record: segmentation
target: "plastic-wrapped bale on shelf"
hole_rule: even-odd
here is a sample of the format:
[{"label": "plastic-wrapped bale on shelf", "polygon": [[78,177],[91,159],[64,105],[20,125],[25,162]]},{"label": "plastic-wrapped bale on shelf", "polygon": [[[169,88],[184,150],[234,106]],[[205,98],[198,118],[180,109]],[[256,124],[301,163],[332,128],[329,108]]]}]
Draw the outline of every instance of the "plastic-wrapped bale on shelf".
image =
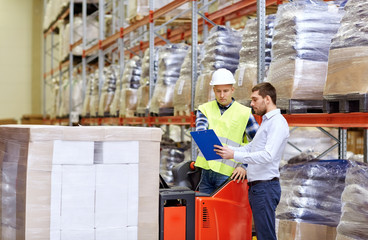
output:
[{"label": "plastic-wrapped bale on shelf", "polygon": [[[135,115],[142,116],[146,116],[148,115],[149,105],[149,92],[150,86],[149,69],[150,63],[149,59],[150,57],[149,51],[149,47],[145,52],[142,62],[142,72],[140,80],[140,87],[138,88],[137,97],[138,98],[137,103],[137,114]],[[156,47],[154,48],[153,75],[153,89],[154,89],[156,82],[157,78],[158,64],[158,51],[160,47]]]},{"label": "plastic-wrapped bale on shelf", "polygon": [[[81,75],[74,71],[73,76],[73,83],[72,90],[73,88],[72,96],[71,101],[72,99],[72,112],[74,112],[79,115],[81,114],[83,98],[82,100],[82,90],[83,92],[82,86],[82,82]],[[60,105],[58,113],[58,117],[65,118],[63,117],[68,117],[70,112],[70,86],[69,79],[65,74],[63,78],[62,88],[60,94],[61,94],[61,98]]]},{"label": "plastic-wrapped bale on shelf", "polygon": [[[180,71],[180,76],[176,83],[174,91],[174,97],[173,101],[174,107],[174,116],[190,116],[191,112],[191,98],[192,94],[191,90],[192,84],[192,57],[191,50],[190,48],[185,58]],[[202,45],[199,45],[197,49],[197,57],[198,63],[200,62]],[[199,64],[197,70],[197,78],[199,74]]]},{"label": "plastic-wrapped bale on shelf", "polygon": [[127,62],[123,73],[120,100],[120,106],[119,115],[122,117],[133,117],[137,107],[137,89],[139,88],[142,69],[141,68],[141,60],[137,55]]},{"label": "plastic-wrapped bale on shelf", "polygon": [[110,65],[109,67],[105,67],[104,72],[104,83],[101,90],[101,94],[99,102],[98,112],[98,116],[102,117],[106,117],[115,116],[115,112],[110,112],[110,108],[116,93],[117,76],[119,69],[118,65]]},{"label": "plastic-wrapped bale on shelf", "polygon": [[28,239],[32,240],[49,239],[87,239],[91,240],[108,239],[150,239],[157,240],[159,235],[159,217],[158,213],[159,197],[159,174],[161,129],[156,128],[99,126],[87,127],[52,126],[42,125],[9,125],[0,127],[0,162],[1,176],[0,180],[1,192],[0,216],[1,222],[0,239]]},{"label": "plastic-wrapped bale on shelf", "polygon": [[185,44],[174,44],[170,45],[166,45],[160,48],[158,55],[159,55],[158,66],[158,76],[157,81],[150,104],[149,109],[150,113],[154,115],[158,115],[162,116],[166,115],[173,115],[173,100],[175,85],[180,75],[180,70],[189,47]]},{"label": "plastic-wrapped bale on shelf", "polygon": [[347,170],[346,177],[346,185],[344,190],[342,194],[342,215],[339,224],[337,228],[337,239],[352,239],[361,240],[368,239],[368,165],[363,163],[353,162],[352,167]]},{"label": "plastic-wrapped bale on shelf", "polygon": [[95,72],[90,74],[89,75],[87,79],[86,89],[85,96],[83,103],[82,116],[85,117],[96,117],[98,113],[99,99],[99,89],[98,91],[99,85],[99,77],[98,70],[95,70]]},{"label": "plastic-wrapped bale on shelf", "polygon": [[337,31],[340,25],[340,21],[343,15],[336,5],[317,0],[297,0],[292,2],[280,5],[276,15],[274,34],[272,42],[272,60],[269,71],[267,81],[271,82],[275,87],[278,94],[278,98],[283,99],[314,100],[323,100],[323,89],[326,81],[328,56],[331,40]]},{"label": "plastic-wrapped bale on shelf", "polygon": [[280,169],[281,185],[282,190],[281,199],[276,211],[277,218],[281,220],[285,220],[325,225],[336,227],[338,225],[341,214],[341,196],[345,186],[345,178],[347,170],[350,166],[350,161],[344,160],[322,160],[318,161],[310,161],[305,163],[293,164],[286,164]]},{"label": "plastic-wrapped bale on shelf", "polygon": [[54,77],[54,78],[51,79],[51,84],[50,82],[51,88],[51,94],[52,102],[50,107],[48,110],[48,114],[49,114],[51,119],[52,119],[56,118],[60,103],[59,99],[60,95],[60,87],[59,78]]},{"label": "plastic-wrapped bale on shelf", "polygon": [[225,68],[229,70],[233,73],[236,71],[239,63],[239,52],[241,48],[241,32],[224,26],[217,26],[212,28],[207,39],[203,45],[203,58],[201,58],[200,69],[200,74],[196,82],[195,97],[194,108],[197,109],[199,105],[215,99],[215,96],[211,86],[209,86],[209,82],[211,81],[212,73],[219,68]]},{"label": "plastic-wrapped bale on shelf", "polygon": [[323,95],[330,95],[363,94],[368,93],[368,71],[368,2],[363,0],[349,0],[344,7],[345,13],[341,21],[341,25],[337,33],[332,40],[328,65],[328,73]]},{"label": "plastic-wrapped bale on shelf", "polygon": [[[98,38],[99,34],[98,29],[98,24],[97,20],[92,19],[88,19],[87,22],[86,49],[90,48],[98,43]],[[67,58],[70,50],[70,25],[68,22],[63,29],[62,34],[61,32],[62,42],[61,44],[62,48],[61,59],[63,59]],[[83,35],[83,22],[81,17],[74,17],[73,31],[74,37],[74,42],[77,42],[81,40]],[[83,53],[82,44],[81,44],[73,48],[73,54],[77,56],[82,56]]]},{"label": "plastic-wrapped bale on shelf", "polygon": [[[242,47],[240,51],[240,56],[239,65],[234,75],[236,82],[234,86],[235,89],[234,96],[235,99],[242,104],[249,106],[252,87],[257,84],[257,66],[258,52],[257,33],[258,29],[257,24],[257,19],[248,19],[243,31],[242,36]],[[269,66],[271,62],[271,54],[272,40],[275,18],[274,14],[266,16],[266,31],[265,35],[266,39],[265,50],[265,76],[267,76]]]},{"label": "plastic-wrapped bale on shelf", "polygon": [[[149,15],[149,1],[147,0],[128,0],[127,3],[127,16],[128,20],[132,23],[137,22],[135,21],[140,20],[145,16]],[[190,4],[183,4],[177,8],[172,10],[171,11],[166,13],[164,17],[169,18],[177,15],[190,8]],[[162,0],[160,1],[155,1],[154,8],[154,10],[156,10],[163,7],[173,1],[171,0]],[[181,15],[181,17],[190,17],[190,11],[187,11],[187,12]]]}]

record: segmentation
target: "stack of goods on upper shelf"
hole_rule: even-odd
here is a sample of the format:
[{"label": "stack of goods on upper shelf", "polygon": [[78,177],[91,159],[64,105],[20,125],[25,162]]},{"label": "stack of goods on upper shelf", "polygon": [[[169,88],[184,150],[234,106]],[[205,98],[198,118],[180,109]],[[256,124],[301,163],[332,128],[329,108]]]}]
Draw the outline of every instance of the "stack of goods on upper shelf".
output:
[{"label": "stack of goods on upper shelf", "polygon": [[[180,72],[180,76],[175,86],[174,97],[174,116],[190,116],[191,112],[192,80],[192,49],[190,49],[187,54],[182,65]],[[200,62],[202,54],[201,55],[202,45],[199,45],[197,49],[197,78],[199,75],[200,71],[198,62]]]},{"label": "stack of goods on upper shelf", "polygon": [[225,68],[234,73],[238,66],[239,62],[239,52],[241,48],[241,32],[224,26],[214,26],[211,30],[208,38],[203,45],[203,58],[201,58],[200,75],[196,83],[194,106],[196,110],[199,105],[215,99],[215,97],[212,88],[209,84],[211,80],[212,74],[214,71],[220,68]]},{"label": "stack of goods on upper shelf", "polygon": [[[348,0],[344,9],[346,12],[341,21],[341,26],[332,41],[328,66],[328,74],[326,83],[323,94],[326,99],[328,99],[336,97],[336,100],[342,100],[344,105],[346,99],[342,96],[352,94],[352,100],[361,102],[366,101],[368,90],[367,78],[368,54],[368,24],[367,20],[368,16],[368,2],[364,0]],[[367,105],[361,106],[357,103],[355,103],[359,111],[368,111]],[[340,111],[349,112],[349,109],[340,109]]]},{"label": "stack of goods on upper shelf", "polygon": [[[252,87],[257,84],[257,71],[258,41],[257,30],[258,28],[257,19],[249,19],[246,24],[243,31],[242,36],[242,47],[240,51],[240,57],[239,64],[238,68],[235,73],[236,84],[234,85],[235,89],[234,96],[235,99],[242,104],[249,106],[251,91]],[[268,70],[271,60],[271,53],[273,30],[274,28],[275,14],[266,16],[266,30],[265,35],[266,39],[265,50],[265,75],[267,75]]]},{"label": "stack of goods on upper shelf", "polygon": [[137,92],[140,85],[140,80],[142,71],[141,64],[141,57],[135,56],[126,63],[122,78],[122,82],[120,100],[120,108],[119,115],[122,117],[133,117],[137,107]]},{"label": "stack of goods on upper shelf", "polygon": [[159,234],[159,214],[157,209],[159,205],[159,170],[161,130],[156,128],[118,127],[80,127],[52,126],[9,125],[0,127],[0,162],[1,174],[0,183],[1,189],[0,216],[1,224],[0,239],[54,239],[67,240],[76,239],[100,240],[123,239],[135,240],[140,239],[157,239]]},{"label": "stack of goods on upper shelf", "polygon": [[337,239],[357,239],[361,240],[368,239],[368,167],[366,164],[356,163],[352,163],[353,166],[347,170],[345,188],[342,194],[342,215],[339,224],[337,228]]},{"label": "stack of goods on upper shelf", "polygon": [[[50,0],[46,3],[48,4],[45,7],[45,12],[43,24],[43,29],[46,30],[56,21],[58,20],[57,18],[64,12],[66,11],[70,4],[70,0],[60,0],[56,1],[54,0]],[[87,0],[87,3],[97,3],[100,1],[98,0]],[[81,3],[84,1],[82,0],[74,0],[74,3]]]},{"label": "stack of goods on upper shelf", "polygon": [[[328,3],[318,0],[297,0],[292,2],[280,5],[277,12],[273,39],[272,44],[272,60],[267,80],[273,84],[276,88],[279,98],[284,101],[279,101],[280,108],[289,109],[290,99],[304,100],[300,106],[293,106],[296,108],[304,108],[303,103],[312,102],[315,100],[323,101],[323,90],[327,74],[328,54],[332,37],[337,32],[343,13],[334,3]],[[319,107],[322,109],[322,102]]]},{"label": "stack of goods on upper shelf", "polygon": [[[97,44],[99,35],[98,24],[99,24],[97,20],[91,18],[87,18],[86,36],[83,35],[83,22],[82,17],[75,16],[73,24],[73,43],[80,41],[84,37],[86,38],[86,49],[87,49]],[[66,59],[69,55],[70,49],[70,23],[69,23],[59,25],[61,38],[60,59],[62,60]],[[80,44],[72,49],[73,55],[82,56],[83,52],[83,48],[82,44]]]},{"label": "stack of goods on upper shelf", "polygon": [[[133,23],[141,19],[145,16],[148,16],[150,11],[149,0],[128,0],[127,3],[128,8],[127,9],[127,17],[129,22]],[[171,11],[167,13],[167,14],[163,17],[168,18],[176,16],[186,10],[190,8],[190,4],[186,3]],[[154,7],[154,11],[165,6],[171,2],[173,1],[171,0],[162,0],[158,1],[152,1],[154,2],[153,7]],[[187,11],[186,13],[181,15],[181,17],[190,17],[191,11]]]},{"label": "stack of goods on upper shelf", "polygon": [[209,7],[208,12],[210,13],[221,10],[222,9],[232,5],[233,4],[240,1],[241,0],[216,0],[218,1],[214,1]]},{"label": "stack of goods on upper shelf", "polygon": [[189,47],[185,44],[174,44],[162,46],[159,50],[158,71],[158,76],[156,85],[153,94],[152,98],[150,102],[149,110],[152,115],[158,115],[162,116],[173,115],[173,100],[175,85],[178,79],[180,74],[180,70]]},{"label": "stack of goods on upper shelf", "polygon": [[106,68],[104,72],[105,74],[104,79],[104,83],[101,90],[101,95],[100,95],[98,111],[98,116],[106,116],[104,117],[116,116],[116,111],[113,111],[111,108],[112,105],[116,95],[116,89],[120,87],[118,86],[117,85],[117,81],[119,73],[119,66],[113,64]]},{"label": "stack of goods on upper shelf", "polygon": [[[346,160],[323,160],[319,161],[312,161],[295,164],[288,164],[281,168],[280,172],[282,193],[280,202],[276,210],[276,217],[282,222],[298,222],[315,224],[316,230],[321,225],[336,227],[339,223],[342,205],[341,200],[341,196],[345,186],[345,178],[347,170],[350,166],[350,162]],[[288,233],[279,230],[279,239],[287,239],[283,235]],[[319,239],[324,239],[322,235]],[[311,237],[310,239],[315,239]]]},{"label": "stack of goods on upper shelf", "polygon": [[[150,78],[149,74],[150,62],[150,57],[149,48],[145,50],[144,56],[142,62],[142,72],[140,80],[140,85],[138,89],[137,96],[137,102],[136,115],[140,116],[144,116],[148,115],[149,104],[149,100]],[[158,51],[160,47],[155,47],[154,50],[153,54],[154,58],[153,63],[153,76],[152,80],[153,86],[154,88],[156,81],[157,77],[158,65]]]}]

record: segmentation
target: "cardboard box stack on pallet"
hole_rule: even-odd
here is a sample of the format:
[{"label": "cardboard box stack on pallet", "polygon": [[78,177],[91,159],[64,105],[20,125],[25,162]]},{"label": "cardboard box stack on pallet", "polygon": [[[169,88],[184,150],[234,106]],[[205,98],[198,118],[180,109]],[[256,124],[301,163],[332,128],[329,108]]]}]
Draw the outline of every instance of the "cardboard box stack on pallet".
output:
[{"label": "cardboard box stack on pallet", "polygon": [[0,127],[0,136],[1,196],[0,213],[1,219],[0,238],[4,240],[17,239],[66,239],[70,240],[85,239],[158,239],[158,212],[159,168],[161,131],[157,128],[129,127],[74,127],[52,126],[8,125]]},{"label": "cardboard box stack on pallet", "polygon": [[363,129],[348,129],[347,134],[347,151],[350,151],[355,154],[364,154],[364,133]]}]

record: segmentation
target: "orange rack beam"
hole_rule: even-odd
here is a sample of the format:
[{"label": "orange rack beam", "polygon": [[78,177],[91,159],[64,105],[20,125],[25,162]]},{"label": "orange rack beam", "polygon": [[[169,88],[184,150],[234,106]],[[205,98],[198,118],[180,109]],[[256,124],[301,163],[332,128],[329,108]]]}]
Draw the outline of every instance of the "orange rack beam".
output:
[{"label": "orange rack beam", "polygon": [[368,113],[359,112],[355,113],[335,113],[327,114],[329,113],[301,114],[284,114],[284,116],[288,122],[289,126],[310,127],[332,127],[351,128],[355,127],[362,128],[368,128]]}]

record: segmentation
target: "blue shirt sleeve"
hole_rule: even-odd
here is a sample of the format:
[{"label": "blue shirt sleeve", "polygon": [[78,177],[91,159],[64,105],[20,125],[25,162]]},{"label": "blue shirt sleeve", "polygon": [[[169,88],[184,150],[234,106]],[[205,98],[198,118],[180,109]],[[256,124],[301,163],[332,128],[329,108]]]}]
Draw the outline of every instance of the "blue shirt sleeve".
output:
[{"label": "blue shirt sleeve", "polygon": [[208,129],[208,125],[209,125],[207,117],[206,117],[199,109],[196,114],[196,131],[206,130]]},{"label": "blue shirt sleeve", "polygon": [[257,122],[252,114],[251,113],[246,127],[246,132],[247,136],[251,139],[253,139],[259,127],[259,126],[258,122]]}]

